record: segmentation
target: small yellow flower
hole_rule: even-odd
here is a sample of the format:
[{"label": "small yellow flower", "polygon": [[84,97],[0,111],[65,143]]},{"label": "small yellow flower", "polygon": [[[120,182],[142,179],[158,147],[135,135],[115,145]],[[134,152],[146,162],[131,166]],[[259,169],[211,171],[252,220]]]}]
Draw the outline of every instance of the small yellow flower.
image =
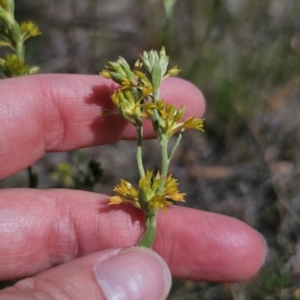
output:
[{"label": "small yellow flower", "polygon": [[[138,191],[128,182],[122,179],[121,178],[121,183],[114,188],[115,196],[110,197],[109,205],[119,204],[123,202],[127,202],[131,204],[140,209],[146,206],[141,202],[142,200],[147,202],[147,206],[149,210],[156,209],[162,209],[164,212],[168,206],[172,205],[172,201],[179,201],[183,202],[184,200],[185,193],[180,193],[178,189],[178,184],[176,179],[172,177],[170,173],[166,180],[162,191],[159,191],[159,187],[161,179],[159,172],[154,177],[154,171],[147,170],[146,175],[139,180],[139,185],[140,191]],[[146,199],[142,199],[145,195]]]},{"label": "small yellow flower", "polygon": [[124,79],[121,83],[121,89],[124,90],[129,89],[135,86],[132,81],[128,80],[129,79]]},{"label": "small yellow flower", "polygon": [[150,199],[150,204],[149,202],[150,207],[157,209],[161,209],[165,212],[166,212],[166,208],[171,205],[172,205],[172,202],[167,200],[167,198],[161,195],[156,195]]},{"label": "small yellow flower", "polygon": [[108,205],[114,205],[122,203],[123,201],[122,197],[118,196],[113,196],[109,198],[110,202],[109,201]]},{"label": "small yellow flower", "polygon": [[136,200],[138,196],[138,193],[133,187],[130,183],[122,179],[121,180],[121,184],[115,187],[114,191],[118,194],[119,194],[125,197]]},{"label": "small yellow flower", "polygon": [[134,70],[134,73],[139,79],[144,80],[147,78],[146,74],[141,71],[138,70]]},{"label": "small yellow flower", "polygon": [[161,179],[159,172],[154,178],[154,173],[152,169],[152,171],[146,171],[146,176],[140,179],[139,184],[140,189],[143,189],[147,197],[150,208],[161,209],[166,210],[167,206],[171,205],[173,203],[169,200],[178,201],[184,201],[184,193],[179,193],[177,181],[170,173],[166,180],[162,191],[159,191],[159,187]]},{"label": "small yellow flower", "polygon": [[165,189],[166,197],[173,200],[174,201],[184,201],[184,199],[185,193],[179,193],[178,188],[177,190],[178,184],[178,183],[176,179],[172,177],[172,173],[171,175],[170,173],[166,180],[165,187]]},{"label": "small yellow flower", "polygon": [[155,109],[156,111],[157,109],[157,105],[153,104],[155,103],[150,102],[146,102],[142,104],[141,103],[141,107],[144,113],[143,116],[144,117],[147,119],[151,119],[153,115]]},{"label": "small yellow flower", "polygon": [[57,171],[50,174],[50,178],[55,181],[61,180],[66,187],[73,187],[75,183],[74,184],[73,175],[72,165],[68,163],[59,163],[57,167]]},{"label": "small yellow flower", "polygon": [[104,70],[99,73],[102,77],[103,77],[107,79],[111,79],[112,78],[110,74],[107,70]]},{"label": "small yellow flower", "polygon": [[143,65],[141,61],[139,60],[138,59],[134,65],[134,70],[140,69]]},{"label": "small yellow flower", "polygon": [[138,70],[134,70],[133,72],[136,77],[135,79],[137,83],[136,86],[138,88],[142,90],[146,90],[144,89],[151,91],[148,94],[151,92],[152,92],[153,88],[152,84],[149,79],[147,75],[143,72]]},{"label": "small yellow flower", "polygon": [[180,71],[176,65],[175,67],[171,68],[168,72],[168,76],[176,76]]},{"label": "small yellow flower", "polygon": [[111,97],[112,98],[112,102],[116,105],[120,113],[125,119],[133,124],[135,124],[137,120],[142,120],[140,119],[144,116],[141,110],[141,105],[140,103],[142,99],[139,100],[130,90],[124,90],[124,91],[120,89],[114,93]]},{"label": "small yellow flower", "polygon": [[29,38],[32,37],[34,37],[41,34],[40,30],[39,29],[36,24],[32,23],[34,22],[28,21],[30,22],[24,22],[20,24],[20,28],[22,33],[22,40],[23,42]]},{"label": "small yellow flower", "polygon": [[196,129],[202,131],[204,131],[203,127],[203,123],[204,119],[199,119],[192,117],[188,117],[183,123],[182,127],[186,129]]},{"label": "small yellow flower", "polygon": [[111,197],[110,198],[109,206],[110,205],[120,204],[122,202],[128,202],[138,208],[142,208],[141,207],[138,200],[138,191],[135,189],[133,187],[130,183],[122,179],[121,178],[121,183],[115,187],[113,191],[117,194],[116,195]]},{"label": "small yellow flower", "polygon": [[105,68],[100,74],[101,75],[105,78],[114,80],[116,82],[122,86],[122,83],[126,84],[124,85],[129,85],[128,82],[129,81],[131,85],[134,85],[133,78],[133,73],[130,68],[126,60],[121,57],[119,57],[119,59],[115,62],[109,62],[107,66]]},{"label": "small yellow flower", "polygon": [[142,97],[143,99],[150,95],[153,90],[153,87],[151,86],[144,86],[142,89]]},{"label": "small yellow flower", "polygon": [[169,137],[173,136],[177,132],[184,129],[195,129],[203,131],[203,119],[199,119],[192,117],[187,118],[184,122],[179,122],[183,115],[185,110],[185,106],[181,106],[177,111],[176,107],[168,103],[165,103],[163,99],[159,99],[157,106],[152,103],[144,103],[142,106],[145,111],[146,115],[148,119],[152,118],[155,110],[157,111],[161,118],[162,123],[162,127]]},{"label": "small yellow flower", "polygon": [[5,62],[3,66],[5,75],[8,77],[14,77],[18,76],[27,75],[29,74],[29,66],[24,63],[24,61],[19,59],[16,54],[8,54],[6,57]]}]

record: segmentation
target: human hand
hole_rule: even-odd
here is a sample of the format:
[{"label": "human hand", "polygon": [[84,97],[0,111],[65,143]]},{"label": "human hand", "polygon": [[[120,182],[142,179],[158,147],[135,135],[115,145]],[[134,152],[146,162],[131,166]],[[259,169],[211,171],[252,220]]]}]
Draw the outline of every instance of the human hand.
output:
[{"label": "human hand", "polygon": [[[247,280],[259,270],[264,258],[264,243],[257,232],[244,223],[229,217],[182,207],[170,207],[166,214],[160,213],[158,217],[158,230],[153,248],[163,259],[149,249],[134,247],[143,232],[142,212],[129,205],[117,207],[107,207],[108,196],[89,192],[70,190],[4,189],[0,191],[0,280],[5,280],[33,276],[18,282],[15,286],[0,291],[1,299],[104,299],[164,299],[172,283],[167,263],[173,276],[193,280],[223,281],[227,282]],[[103,118],[99,115],[100,108],[111,108],[110,95],[113,87],[110,82],[98,76],[70,75],[40,75],[0,80],[0,178],[6,177],[31,165],[47,152],[64,151],[116,142],[121,139],[135,139],[135,130],[117,115]],[[204,101],[200,92],[191,84],[177,78],[171,78],[164,81],[161,93],[166,100],[174,104],[186,104],[186,115],[202,116],[204,112]],[[150,126],[145,124],[145,138],[153,137]]]}]

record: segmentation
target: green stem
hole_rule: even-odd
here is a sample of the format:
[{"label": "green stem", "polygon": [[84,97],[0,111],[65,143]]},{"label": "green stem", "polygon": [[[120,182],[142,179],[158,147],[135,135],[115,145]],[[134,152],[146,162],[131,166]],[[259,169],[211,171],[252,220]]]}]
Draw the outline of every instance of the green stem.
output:
[{"label": "green stem", "polygon": [[38,184],[38,178],[37,174],[34,173],[31,166],[27,168],[28,173],[29,177],[29,187],[32,188],[37,188]]},{"label": "green stem", "polygon": [[138,121],[140,122],[137,122],[137,127],[136,125],[137,133],[137,150],[136,155],[138,168],[140,175],[142,178],[145,177],[145,173],[143,165],[142,156],[142,142],[143,134],[142,121]]},{"label": "green stem", "polygon": [[24,60],[23,49],[23,44],[21,42],[17,42],[15,50],[18,57],[21,61]]},{"label": "green stem", "polygon": [[[154,128],[156,132],[159,127],[161,122],[157,110],[154,110],[152,118],[153,129]],[[158,103],[159,98],[160,88],[155,88],[153,91],[153,103],[156,104]],[[158,137],[159,139],[159,136]]]},{"label": "green stem", "polygon": [[17,56],[20,60],[24,60],[24,52],[22,39],[22,35],[21,30],[19,25],[15,20],[12,27],[12,33],[11,31],[13,41],[14,43],[15,48],[15,52]]},{"label": "green stem", "polygon": [[161,141],[160,140],[161,152],[161,177],[160,184],[158,189],[158,193],[162,192],[164,188],[165,183],[167,176],[169,165],[170,161],[168,155],[168,139],[166,135],[163,135]]},{"label": "green stem", "polygon": [[153,92],[153,100],[154,104],[158,104],[157,103],[159,99],[160,92],[160,88],[155,88]]},{"label": "green stem", "polygon": [[157,210],[155,210],[148,216],[146,216],[146,228],[145,232],[140,240],[138,244],[138,246],[142,246],[144,247],[151,248],[155,237],[156,231],[156,220]]}]

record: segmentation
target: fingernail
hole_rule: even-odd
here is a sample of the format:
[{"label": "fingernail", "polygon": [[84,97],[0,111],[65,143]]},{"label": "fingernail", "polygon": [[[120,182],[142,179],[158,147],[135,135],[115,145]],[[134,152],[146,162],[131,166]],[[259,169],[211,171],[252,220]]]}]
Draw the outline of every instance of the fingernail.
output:
[{"label": "fingernail", "polygon": [[167,296],[171,286],[171,275],[168,267],[164,260],[156,253],[149,249],[142,247],[133,247],[117,252],[113,252],[112,256],[108,257],[103,261],[98,262],[94,268],[94,273],[101,289],[106,298],[110,300],[118,300],[159,299],[165,299]]},{"label": "fingernail", "polygon": [[264,254],[263,259],[261,265],[262,267],[265,264],[267,256],[268,251],[268,247],[267,242],[263,235],[259,232],[257,230],[257,232],[259,235],[263,243],[264,247]]}]

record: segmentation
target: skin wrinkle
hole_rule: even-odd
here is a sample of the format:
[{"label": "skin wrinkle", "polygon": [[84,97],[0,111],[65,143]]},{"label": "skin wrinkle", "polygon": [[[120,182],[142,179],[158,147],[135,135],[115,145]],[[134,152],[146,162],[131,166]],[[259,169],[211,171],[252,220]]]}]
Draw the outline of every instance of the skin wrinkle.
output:
[{"label": "skin wrinkle", "polygon": [[217,241],[219,237],[219,235],[215,230],[213,224],[211,224],[211,220],[207,219],[206,220],[207,224],[210,229],[210,235],[212,234]]},{"label": "skin wrinkle", "polygon": [[[167,238],[163,236],[163,229],[161,224],[164,224],[164,220],[163,219],[167,216],[159,211],[157,222],[157,233],[156,237],[154,241],[154,248],[156,248],[160,249],[164,253],[163,258],[168,262],[175,262],[176,264],[176,256],[177,252],[174,251],[174,243],[175,241],[177,245],[179,241],[174,239],[173,231],[169,231]],[[169,211],[173,209],[173,206],[168,209]],[[172,244],[172,247],[169,247],[170,244]]]},{"label": "skin wrinkle", "polygon": [[[56,298],[59,294],[60,299],[71,299],[68,294],[63,288],[65,286],[58,286],[57,284],[53,283],[49,280],[41,278],[35,277],[31,278],[27,278],[22,280],[18,282],[12,287],[11,288],[21,292],[28,291],[28,294],[34,298],[32,299],[54,299],[51,295]],[[51,291],[50,293],[48,292]],[[48,297],[50,296],[51,298]]]},{"label": "skin wrinkle", "polygon": [[[4,173],[7,167],[4,165],[4,162],[8,161],[10,157],[9,153],[8,155],[6,155],[2,157],[0,157],[0,173],[1,175],[2,171]],[[0,178],[1,179],[5,178],[4,176],[3,178],[0,174]]]},{"label": "skin wrinkle", "polygon": [[[15,259],[15,254],[12,258],[12,251],[19,252],[25,259],[18,261],[29,261],[36,262],[36,271],[44,267],[49,267],[49,262],[44,258],[49,256],[47,254],[49,248],[46,246],[47,238],[47,233],[49,229],[51,212],[51,208],[47,204],[52,203],[46,198],[40,206],[35,206],[35,202],[29,201],[26,206],[22,205],[17,202],[11,202],[18,204],[13,206],[12,210],[10,214],[5,214],[8,221],[11,220],[11,221],[15,220],[15,233],[6,237],[2,235],[1,239],[6,240],[6,244],[10,245],[11,250],[5,250],[10,252],[10,259],[12,263]],[[31,272],[34,269],[31,262],[30,267]],[[24,270],[28,268],[27,264],[23,265]],[[3,201],[1,205],[5,205],[5,201]],[[17,213],[19,208],[21,213]],[[39,207],[39,210],[35,209]],[[28,275],[28,272],[24,272]],[[26,192],[24,196],[26,197]],[[35,229],[39,228],[39,230]]]},{"label": "skin wrinkle", "polygon": [[[28,151],[35,153],[38,153],[39,149],[35,146],[39,144],[38,136],[30,134],[34,132],[41,129],[34,126],[31,122],[33,114],[35,117],[38,112],[36,108],[32,107],[31,101],[18,101],[13,91],[12,92],[11,99],[6,99],[1,103],[6,103],[5,109],[4,113],[7,115],[8,119],[5,125],[8,129],[6,131],[3,135],[3,140],[13,140],[15,143],[13,147],[8,143],[0,148],[2,153],[0,157],[8,157],[8,159],[3,160],[2,167],[4,170],[18,164],[19,160],[17,158],[11,163],[9,157],[13,157],[17,152],[19,159],[21,156],[21,160],[25,156]],[[16,94],[16,89],[21,95],[27,93],[28,86],[23,86],[18,86],[14,90]],[[18,126],[18,121],[23,119],[26,120]],[[5,85],[0,87],[2,88],[5,95]],[[25,146],[24,144],[24,139],[28,140]],[[32,112],[29,115],[28,112]]]},{"label": "skin wrinkle", "polygon": [[[6,103],[4,103],[0,102],[0,150],[1,148],[3,149],[5,145],[6,144],[2,142],[5,140],[5,129],[7,126],[8,121],[9,123],[9,117],[5,115],[7,114],[6,111],[8,111],[8,108],[6,108]],[[2,159],[3,161],[3,159],[0,155],[0,163]],[[1,163],[0,165],[1,167]]]},{"label": "skin wrinkle", "polygon": [[[2,128],[0,132],[1,133],[0,146],[0,151],[5,153],[6,152],[6,148],[8,148],[10,147],[8,143],[5,143],[6,136],[5,135],[5,131],[11,131],[10,130],[11,119],[9,115],[10,115],[10,107],[9,103],[4,102],[2,106],[1,104],[0,111],[1,115],[0,122],[1,127],[0,128]],[[9,154],[4,156],[6,157],[4,159],[2,154],[1,156],[0,154],[0,163],[3,159],[4,163],[6,158]]]},{"label": "skin wrinkle", "polygon": [[[144,227],[144,223],[143,223],[139,221],[136,222],[129,218],[123,216],[122,219],[122,224],[126,230],[124,230],[120,231],[119,237],[116,236],[115,240],[114,238],[114,244],[117,245],[118,245],[118,240],[120,237],[124,239],[124,241],[128,240],[128,232],[132,232],[133,234],[136,232],[139,234],[135,235],[136,242],[141,238],[141,234],[138,231],[139,229]],[[112,227],[111,225],[110,231],[111,229],[111,236],[115,236],[114,231],[115,233],[115,228],[120,227],[119,221],[118,220],[122,218],[116,218],[114,223]],[[130,247],[131,243],[130,242],[126,242]]]},{"label": "skin wrinkle", "polygon": [[[70,212],[69,215],[73,223],[74,233],[75,231],[76,238],[81,237],[80,245],[77,239],[76,252],[77,257],[94,251],[98,248],[100,244],[105,244],[105,240],[103,237],[103,231],[105,237],[111,225],[108,221],[108,215],[100,212],[101,207],[106,205],[105,201],[92,202],[88,199],[80,197],[80,202],[75,205],[71,205],[69,208]],[[98,194],[99,198],[103,197],[104,199],[108,196]],[[81,207],[85,207],[88,208],[82,211]],[[102,250],[106,248],[106,246],[102,246]],[[56,244],[60,241],[56,240]],[[63,204],[63,197],[61,200]],[[111,235],[115,237],[115,234]],[[75,201],[79,199],[74,199]],[[122,222],[121,220],[118,221]]]},{"label": "skin wrinkle", "polygon": [[[244,260],[251,254],[252,256],[257,249],[249,244],[251,238],[246,232],[242,243],[236,244],[235,240],[240,238],[240,232],[244,232],[244,228],[246,225],[228,217],[226,222],[230,221],[231,225],[229,227],[218,219],[216,214],[208,213],[202,215],[202,220],[198,219],[192,220],[188,215],[184,218],[190,220],[187,222],[177,215],[177,222],[183,226],[180,229],[176,227],[178,236],[181,236],[181,251],[185,252],[186,258],[185,265],[181,264],[176,261],[176,254],[173,250],[173,243],[172,246],[172,256],[162,256],[170,263],[172,274],[176,277],[180,274],[185,273],[185,278],[191,278],[199,276],[199,270],[204,274],[208,274],[209,279],[219,281],[225,273],[227,277],[231,278],[229,265],[243,265],[243,272],[249,269],[249,276],[255,267],[252,263]],[[210,234],[211,228],[220,228],[220,234],[213,238]],[[188,246],[185,242],[183,233],[189,230],[189,237],[192,242]],[[199,224],[199,220],[202,226],[194,227],[194,232],[186,227],[182,224]],[[241,228],[233,234],[232,227],[235,223],[240,226],[233,228]],[[198,249],[199,255],[195,255],[195,249]],[[214,269],[209,268],[210,264],[214,266]],[[159,245],[155,245],[156,249],[160,249]],[[225,250],[220,251],[220,246]],[[238,253],[238,258],[233,254]],[[193,256],[192,260],[188,259]],[[239,251],[242,247],[243,251]],[[162,218],[165,215],[161,214]],[[236,270],[237,273],[241,270]],[[207,222],[209,219],[209,225]],[[257,253],[259,257],[261,255]]]},{"label": "skin wrinkle", "polygon": [[[43,233],[42,231],[39,238],[35,235],[33,240],[30,228],[35,227],[42,228],[41,224],[33,223],[29,221],[25,214],[23,218],[16,221],[15,232],[8,235],[2,235],[1,239],[6,241],[5,243],[6,247],[0,253],[7,253],[7,255],[2,255],[0,258],[0,263],[2,266],[2,271],[7,264],[9,271],[13,266],[17,266],[18,271],[21,272],[27,270],[27,264],[23,262],[28,259],[33,258],[30,266],[31,272],[35,272],[41,268],[41,263],[44,256],[43,245],[35,242],[40,239],[42,240]],[[28,245],[32,245],[29,249]],[[42,266],[46,264],[42,263]]]},{"label": "skin wrinkle", "polygon": [[[88,223],[84,221],[88,218],[88,215],[84,216],[81,212],[79,215],[81,217],[77,217],[77,213],[76,210],[73,214],[74,220],[74,227],[76,228],[77,242],[77,256],[79,257],[86,254],[86,253],[90,253],[94,251],[93,250],[89,250],[87,247],[92,244],[92,242],[86,243],[83,242],[79,243],[78,240],[78,236],[82,235],[81,234],[81,231],[86,233],[85,237],[86,237],[87,240],[92,240],[93,242],[97,241],[97,245],[99,243],[100,245],[101,240],[97,234],[93,234],[93,227]],[[99,219],[98,221],[99,218],[96,221],[94,229],[95,228],[103,228],[103,224],[102,227]]]},{"label": "skin wrinkle", "polygon": [[237,252],[241,255],[245,255],[247,254],[246,247],[248,243],[247,242],[247,238],[243,232],[242,230],[239,235],[234,235],[236,236],[230,235],[229,236],[227,239],[228,244],[232,245],[232,252]]},{"label": "skin wrinkle", "polygon": [[[90,216],[92,215],[90,210],[83,212],[80,206],[76,206],[73,210],[72,216],[73,218],[74,226],[77,238],[77,240],[79,236],[84,236],[85,240],[81,240],[81,243],[77,244],[78,249],[77,255],[80,256],[84,255],[84,254],[93,252],[95,248],[103,242],[101,235],[101,231],[105,230],[104,225],[109,223],[102,214],[99,213],[95,216],[93,222]],[[99,204],[94,206],[90,209],[98,212]],[[83,206],[88,200],[82,203]],[[91,222],[87,222],[90,218]],[[101,196],[101,194],[98,195]]]},{"label": "skin wrinkle", "polygon": [[[124,207],[116,208],[112,208],[107,206],[107,201],[100,201],[97,209],[98,213],[97,219],[96,219],[100,226],[95,228],[91,233],[96,241],[98,239],[102,249],[119,247],[120,245],[123,247],[130,246],[136,243],[139,239],[141,235],[140,229],[141,225],[140,217],[141,217],[140,211],[135,212],[137,218],[133,218],[129,212],[129,214],[124,211],[123,208],[127,209],[129,208],[132,212],[132,208],[129,204],[121,205]],[[89,248],[89,244],[82,242],[82,248],[85,243],[85,251],[91,251]],[[82,234],[84,229],[80,227]],[[106,198],[108,196],[103,195]],[[95,231],[94,235],[93,231]],[[116,231],[118,234],[116,235]]]},{"label": "skin wrinkle", "polygon": [[[43,87],[41,90],[43,91],[43,111],[42,109],[43,115],[42,120],[43,122],[44,152],[43,154],[50,150],[50,149],[59,148],[59,145],[61,145],[65,139],[66,133],[66,124],[60,109],[59,108],[59,101],[56,99],[61,99],[56,97],[55,89],[50,85],[45,83],[45,81],[42,81]],[[51,119],[49,116],[50,113]]]},{"label": "skin wrinkle", "polygon": [[[85,124],[92,124],[94,121],[96,107],[100,112],[99,105],[92,103],[87,103],[83,100],[79,106],[77,99],[85,99],[93,96],[93,90],[92,92],[88,86],[88,90],[81,82],[77,82],[76,86],[71,82],[67,82],[67,84],[63,85],[52,76],[51,84],[47,86],[45,85],[44,89],[47,93],[51,103],[55,110],[53,111],[58,111],[59,115],[54,115],[54,122],[58,121],[55,119],[61,120],[62,128],[62,132],[58,138],[54,139],[55,143],[51,141],[46,141],[46,151],[61,151],[60,144],[68,147],[63,150],[72,149],[79,146],[78,143],[81,134],[77,129],[78,125],[80,127]],[[52,123],[46,125],[45,133],[46,137],[52,130]],[[69,114],[76,116],[78,120],[74,119],[71,123],[66,121]],[[89,132],[85,132],[85,137],[90,134],[92,138],[95,133],[90,126],[85,127],[90,128]],[[78,141],[75,141],[74,136],[78,134]],[[79,76],[74,76],[75,81],[78,77]],[[70,143],[70,137],[74,141]],[[68,86],[72,84],[72,89]],[[78,115],[78,111],[81,111],[80,115]]]},{"label": "skin wrinkle", "polygon": [[56,217],[52,223],[49,229],[49,243],[48,247],[49,251],[49,262],[53,265],[60,264],[71,260],[78,257],[79,248],[76,230],[73,222],[72,221],[73,219],[71,210],[69,204],[64,202],[63,199],[59,198],[54,194],[55,199],[53,203]]},{"label": "skin wrinkle", "polygon": [[[174,251],[172,246],[170,261],[176,261],[176,257],[178,257],[180,252],[183,251],[189,255],[188,253],[190,253],[190,255],[194,255],[191,253],[193,253],[195,248],[199,248],[195,245],[200,245],[203,243],[202,238],[202,234],[200,238],[199,235],[199,231],[203,232],[202,231],[201,228],[196,228],[192,233],[190,229],[189,229],[191,235],[197,237],[197,239],[194,239],[192,243],[191,244],[187,244],[183,239],[183,235],[179,233],[177,233],[175,239],[178,242],[176,243],[177,247],[176,248],[177,252]],[[193,266],[193,265],[188,268],[183,264],[181,268],[182,268],[182,272],[185,272],[187,278],[191,276],[193,274],[198,274],[201,269],[202,260],[206,260],[206,258],[201,256],[197,259],[199,262],[198,266]],[[186,271],[189,270],[189,272]]]},{"label": "skin wrinkle", "polygon": [[[40,106],[36,104],[34,100],[34,95],[26,101],[17,101],[17,109],[14,103],[12,118],[16,118],[16,116],[21,119],[25,117],[26,123],[22,124],[22,129],[18,128],[16,123],[11,129],[19,135],[17,139],[20,145],[16,152],[22,151],[25,153],[28,151],[34,151],[38,154],[44,146],[40,144],[40,138],[42,134],[42,130],[41,126],[36,126],[36,124],[32,122],[36,117],[41,115],[41,110]],[[28,93],[27,88],[29,87],[21,86],[21,90],[24,90],[24,94]],[[24,138],[28,140],[25,146],[23,140]]]}]

